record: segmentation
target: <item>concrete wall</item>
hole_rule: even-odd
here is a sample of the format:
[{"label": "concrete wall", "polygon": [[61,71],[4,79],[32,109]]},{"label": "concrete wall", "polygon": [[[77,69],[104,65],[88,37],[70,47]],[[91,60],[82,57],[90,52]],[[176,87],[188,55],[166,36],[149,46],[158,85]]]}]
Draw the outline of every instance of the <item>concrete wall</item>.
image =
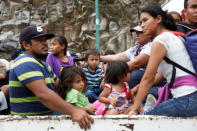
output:
[{"label": "concrete wall", "polygon": [[[93,116],[95,121],[90,130],[93,131],[197,131],[197,117],[189,118],[173,118],[169,117],[153,116],[129,116],[123,115],[125,116],[106,116],[108,117],[100,116]],[[77,123],[72,122],[70,117],[68,116],[32,116],[24,117],[16,116],[12,116],[8,115],[10,116],[0,116],[0,131],[79,131],[81,130]]]}]

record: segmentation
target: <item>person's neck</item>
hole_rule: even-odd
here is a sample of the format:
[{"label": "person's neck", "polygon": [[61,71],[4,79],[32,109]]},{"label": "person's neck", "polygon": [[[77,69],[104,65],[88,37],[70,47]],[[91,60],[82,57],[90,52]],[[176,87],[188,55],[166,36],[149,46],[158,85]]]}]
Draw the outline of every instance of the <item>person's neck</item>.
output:
[{"label": "person's neck", "polygon": [[65,58],[65,54],[62,52],[60,53],[56,56],[60,59],[61,59]]},{"label": "person's neck", "polygon": [[122,81],[117,84],[119,86],[123,86],[124,85]]},{"label": "person's neck", "polygon": [[57,58],[66,63],[69,61],[67,56],[62,52],[58,54],[57,57]]},{"label": "person's neck", "polygon": [[159,26],[155,35],[155,37],[161,34],[162,34],[162,33],[167,31],[168,30],[163,27],[161,25],[160,28]]},{"label": "person's neck", "polygon": [[193,26],[193,27],[197,28],[197,23],[193,23],[189,21],[186,19],[185,22],[189,25]]},{"label": "person's neck", "polygon": [[95,69],[94,69],[89,66],[88,65],[88,70],[92,73],[93,73],[97,70]]},{"label": "person's neck", "polygon": [[116,91],[120,92],[124,91],[124,83],[122,82],[120,82],[112,86],[114,87]]},{"label": "person's neck", "polygon": [[38,55],[30,51],[26,50],[25,52],[29,54],[35,58],[35,59],[39,61],[43,61],[45,57],[46,56],[42,55],[38,56]]}]

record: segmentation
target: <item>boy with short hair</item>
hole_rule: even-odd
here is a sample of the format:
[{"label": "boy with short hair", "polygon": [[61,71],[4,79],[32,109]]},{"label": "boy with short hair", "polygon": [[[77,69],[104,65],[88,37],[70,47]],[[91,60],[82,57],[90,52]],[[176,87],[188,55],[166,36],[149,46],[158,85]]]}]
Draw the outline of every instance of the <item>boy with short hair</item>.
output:
[{"label": "boy with short hair", "polygon": [[88,64],[81,69],[85,72],[87,79],[88,85],[88,89],[85,95],[87,96],[85,97],[88,97],[90,103],[92,103],[97,100],[98,100],[98,96],[99,96],[103,89],[101,88],[100,87],[101,81],[102,83],[102,78],[99,76],[104,74],[104,71],[99,67],[98,67],[100,59],[100,53],[95,49],[89,49],[86,54],[86,63]]}]

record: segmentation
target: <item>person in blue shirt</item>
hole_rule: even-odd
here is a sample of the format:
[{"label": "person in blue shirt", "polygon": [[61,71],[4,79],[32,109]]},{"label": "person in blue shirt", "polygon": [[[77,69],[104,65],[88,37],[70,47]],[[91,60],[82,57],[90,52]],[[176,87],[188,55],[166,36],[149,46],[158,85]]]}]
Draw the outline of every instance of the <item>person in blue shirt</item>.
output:
[{"label": "person in blue shirt", "polygon": [[48,53],[48,45],[47,40],[55,36],[52,34],[45,34],[41,27],[32,26],[28,26],[22,30],[20,36],[19,40],[23,51],[20,56],[15,59],[12,65],[10,70],[9,81],[9,94],[10,100],[11,114],[18,115],[44,115],[51,114],[53,110],[61,113],[68,114],[72,116],[72,120],[78,122],[81,128],[85,129],[90,128],[90,124],[93,120],[84,110],[77,109],[72,105],[64,101],[55,91],[55,86],[58,82],[56,75],[52,72],[51,68],[44,62],[42,60]]},{"label": "person in blue shirt", "polygon": [[81,69],[85,72],[87,78],[88,88],[88,89],[85,95],[87,96],[85,97],[88,97],[90,103],[92,103],[96,101],[97,99],[98,101],[98,96],[99,96],[103,89],[100,85],[102,81],[102,78],[100,76],[104,74],[104,71],[98,66],[99,64],[100,57],[100,53],[95,49],[89,49],[86,54],[86,63],[88,64]]}]

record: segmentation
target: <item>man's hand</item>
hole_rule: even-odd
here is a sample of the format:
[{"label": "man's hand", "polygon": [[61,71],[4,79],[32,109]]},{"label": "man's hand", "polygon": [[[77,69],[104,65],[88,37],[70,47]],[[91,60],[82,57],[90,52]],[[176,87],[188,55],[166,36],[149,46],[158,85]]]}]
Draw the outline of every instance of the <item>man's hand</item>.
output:
[{"label": "man's hand", "polygon": [[85,129],[90,129],[90,124],[93,123],[94,123],[94,121],[92,117],[86,113],[86,111],[79,109],[78,109],[71,115],[72,117],[73,122],[78,122],[78,123],[81,128],[87,130]]}]

